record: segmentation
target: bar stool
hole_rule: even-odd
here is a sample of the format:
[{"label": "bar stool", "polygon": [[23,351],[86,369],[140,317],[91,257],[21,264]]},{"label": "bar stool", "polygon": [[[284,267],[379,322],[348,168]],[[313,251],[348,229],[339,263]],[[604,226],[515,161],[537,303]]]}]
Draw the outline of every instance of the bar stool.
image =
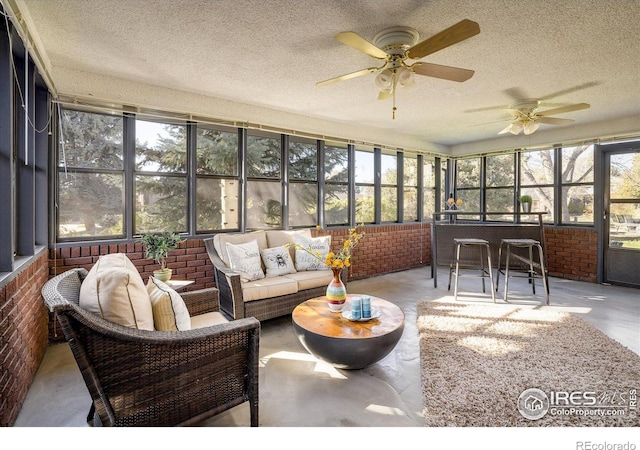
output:
[{"label": "bar stool", "polygon": [[[469,238],[454,238],[454,247],[453,252],[454,258],[450,264],[448,291],[450,289],[452,276],[455,276],[454,300],[457,300],[458,286],[458,279],[461,277],[477,277],[482,279],[482,285],[483,293],[485,293],[485,277],[490,279],[492,299],[495,304],[495,297],[493,276],[491,262],[491,258],[489,242],[483,239]],[[465,265],[461,265],[460,257],[461,249],[466,247],[469,248],[477,248],[480,252],[480,266],[471,264]],[[461,274],[460,269],[465,270],[480,270],[480,274]],[[487,264],[485,265],[485,255]]]},{"label": "bar stool", "polygon": [[[543,250],[540,241],[532,239],[502,239],[499,250],[498,267],[496,281],[496,292],[498,289],[499,281],[501,272],[505,275],[504,301],[507,302],[509,278],[514,277],[528,278],[532,288],[533,293],[535,296],[535,278],[542,278],[546,296],[546,304],[549,305],[549,289],[546,268],[545,269]],[[514,275],[509,273],[510,267],[510,258],[512,254],[511,247],[528,249],[528,259],[514,253],[513,256],[528,266],[528,270],[525,270],[526,275]],[[538,250],[539,258],[539,264],[534,262],[533,257],[533,249],[535,246]],[[504,270],[502,267],[502,258],[503,246],[506,250],[506,258]],[[536,268],[540,268],[540,274],[536,273]]]}]

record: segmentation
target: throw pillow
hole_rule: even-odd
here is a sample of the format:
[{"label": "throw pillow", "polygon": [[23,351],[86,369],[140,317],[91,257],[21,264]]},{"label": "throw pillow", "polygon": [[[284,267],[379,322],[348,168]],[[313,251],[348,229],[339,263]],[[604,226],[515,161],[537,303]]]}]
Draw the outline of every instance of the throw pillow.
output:
[{"label": "throw pillow", "polygon": [[231,269],[236,272],[239,273],[243,282],[252,281],[259,279],[264,278],[264,273],[262,269],[260,251],[256,240],[251,241],[243,244],[237,244],[226,243],[226,248],[228,255]]},{"label": "throw pillow", "polygon": [[296,273],[296,270],[287,247],[279,246],[280,247],[269,248],[261,251],[262,259],[266,268],[266,277],[273,277],[287,274]]},{"label": "throw pillow", "polygon": [[173,289],[163,282],[152,276],[150,276],[147,285],[147,289],[152,307],[155,329],[159,331],[183,331],[191,329],[191,321],[189,312],[181,296]]},{"label": "throw pillow", "polygon": [[144,283],[136,268],[126,255],[122,253],[115,253],[101,256],[91,269],[82,283],[80,291],[79,306],[109,321],[133,328],[154,331],[153,315],[150,300]]},{"label": "throw pillow", "polygon": [[297,271],[320,270],[329,270],[329,268],[324,262],[329,251],[330,253],[331,235],[313,238],[308,238],[296,235],[294,238],[294,243],[305,249],[309,250],[315,254],[319,255],[319,258],[305,250],[296,247],[295,258],[295,267]]}]

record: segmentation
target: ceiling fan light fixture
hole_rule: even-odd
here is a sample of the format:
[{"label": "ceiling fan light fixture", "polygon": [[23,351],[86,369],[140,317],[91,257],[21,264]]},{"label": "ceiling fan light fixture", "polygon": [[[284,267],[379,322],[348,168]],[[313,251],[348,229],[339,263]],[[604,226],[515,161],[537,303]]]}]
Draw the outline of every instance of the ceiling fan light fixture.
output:
[{"label": "ceiling fan light fixture", "polygon": [[398,71],[398,80],[399,84],[403,87],[412,87],[415,83],[415,79],[413,71],[407,68],[401,67]]},{"label": "ceiling fan light fixture", "polygon": [[518,121],[517,122],[513,122],[509,127],[508,131],[513,134],[516,135],[517,135],[523,130],[523,126],[522,122]]},{"label": "ceiling fan light fixture", "polygon": [[524,133],[525,135],[529,135],[533,133],[539,128],[539,124],[537,122],[533,121],[528,121],[528,122],[524,124]]},{"label": "ceiling fan light fixture", "polygon": [[385,91],[391,92],[393,85],[393,72],[389,69],[385,69],[376,76],[375,81],[376,85],[380,90]]}]

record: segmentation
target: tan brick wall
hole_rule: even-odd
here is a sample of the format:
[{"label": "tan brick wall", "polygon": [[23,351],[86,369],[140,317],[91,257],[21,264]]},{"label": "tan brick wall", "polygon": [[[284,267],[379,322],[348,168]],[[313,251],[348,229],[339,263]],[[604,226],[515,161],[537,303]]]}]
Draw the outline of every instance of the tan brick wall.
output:
[{"label": "tan brick wall", "polygon": [[15,277],[0,287],[0,426],[11,426],[14,422],[48,346],[48,312],[42,300],[40,293],[41,288],[48,278],[47,263],[47,255],[45,251],[37,260],[19,270]]}]

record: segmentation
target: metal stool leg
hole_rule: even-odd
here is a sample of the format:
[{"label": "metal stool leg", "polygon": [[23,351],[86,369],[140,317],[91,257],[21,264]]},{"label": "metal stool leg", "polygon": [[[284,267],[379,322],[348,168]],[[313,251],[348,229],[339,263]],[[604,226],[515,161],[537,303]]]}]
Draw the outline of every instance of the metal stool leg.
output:
[{"label": "metal stool leg", "polygon": [[535,272],[533,264],[533,246],[529,246],[528,248],[529,252],[529,278],[530,282],[532,285],[532,291],[535,296]]},{"label": "metal stool leg", "polygon": [[[490,283],[490,288],[493,302],[495,303],[496,302],[494,285],[492,267],[491,262],[491,258],[490,249],[489,245],[486,245],[487,263],[488,263]],[[484,277],[483,279],[483,284],[484,282]]]},{"label": "metal stool leg", "polygon": [[461,244],[458,244],[456,250],[456,257],[455,274],[455,278],[454,297],[454,301],[457,301],[458,285],[459,278],[459,274],[460,254]]},{"label": "metal stool leg", "polygon": [[504,277],[505,279],[504,288],[503,301],[508,302],[507,296],[508,290],[509,273],[510,251],[510,246],[508,243],[506,246],[506,252],[505,271]]},{"label": "metal stool leg", "polygon": [[[451,287],[452,273],[454,269],[454,265],[455,261],[453,259],[450,264],[449,276],[448,289],[446,290],[450,291]],[[452,255],[456,255],[458,244],[454,244]]]},{"label": "metal stool leg", "polygon": [[486,273],[486,268],[484,259],[485,255],[484,254],[486,249],[482,245],[480,248],[480,259],[482,287],[482,293],[486,293],[485,281]]},{"label": "metal stool leg", "polygon": [[502,266],[502,251],[503,245],[501,242],[499,249],[498,265],[497,270],[496,277],[495,290],[497,293],[499,286],[500,273]]},{"label": "metal stool leg", "polygon": [[549,289],[548,282],[545,265],[544,260],[543,250],[541,245],[537,245],[539,253],[541,271],[543,283],[543,287],[545,291],[546,299],[546,304],[549,305]]}]

